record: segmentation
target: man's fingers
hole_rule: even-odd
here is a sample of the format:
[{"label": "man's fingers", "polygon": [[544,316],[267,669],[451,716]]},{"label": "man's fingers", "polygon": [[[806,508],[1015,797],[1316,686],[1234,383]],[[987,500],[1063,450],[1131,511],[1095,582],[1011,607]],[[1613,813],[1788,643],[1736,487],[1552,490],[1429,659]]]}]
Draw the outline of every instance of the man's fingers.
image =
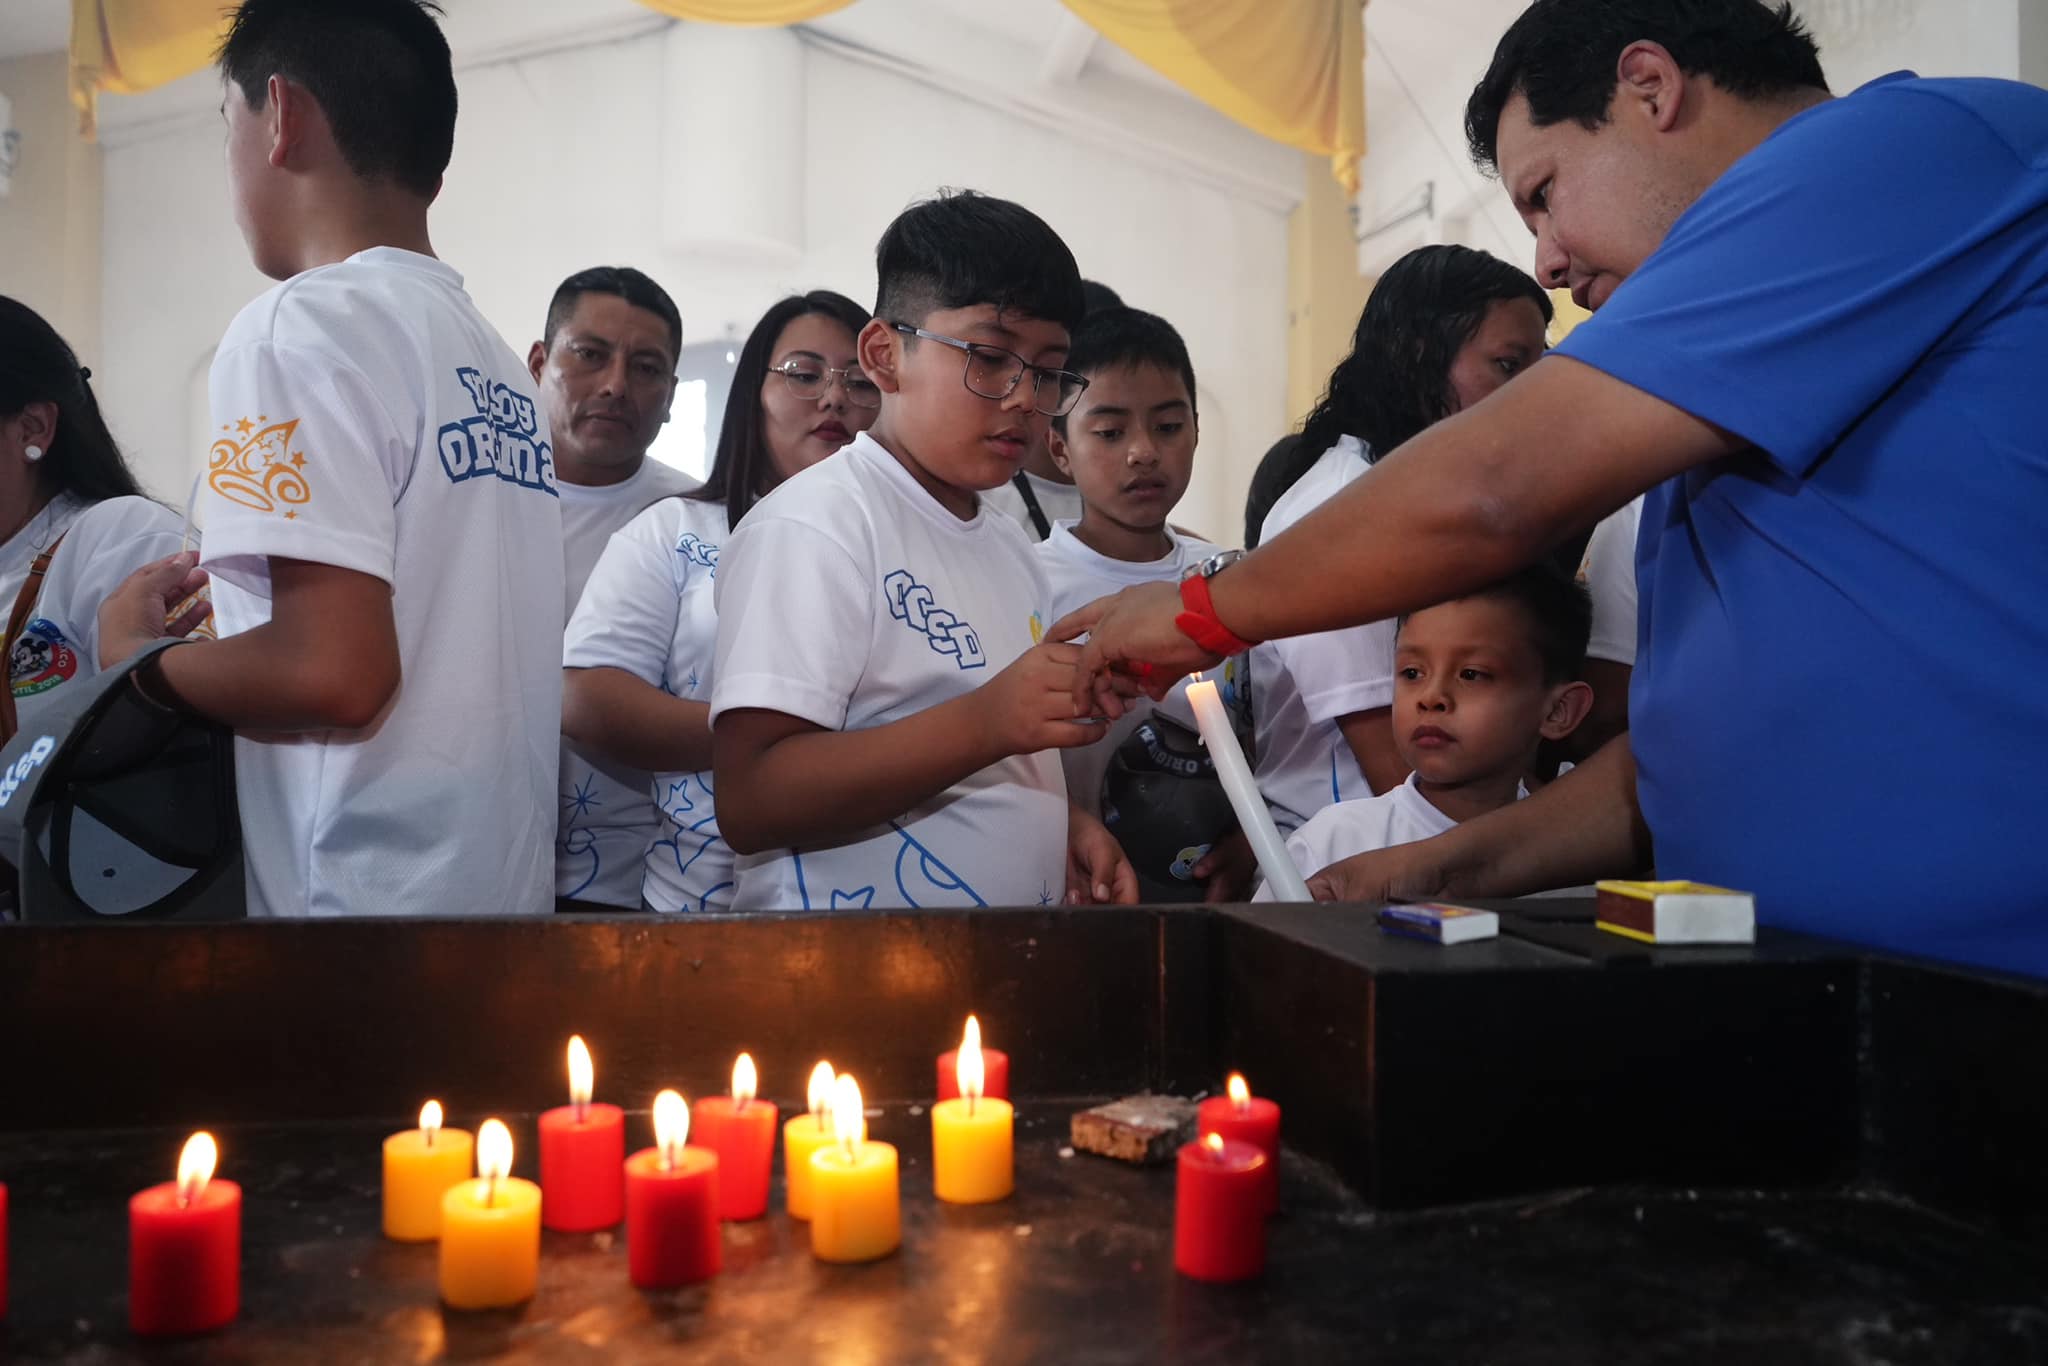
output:
[{"label": "man's fingers", "polygon": [[213,610],[210,601],[200,600],[190,606],[176,618],[167,624],[167,633],[174,636],[184,637],[203,626],[212,616]]},{"label": "man's fingers", "polygon": [[1091,632],[1114,600],[1114,595],[1097,599],[1070,612],[1055,622],[1045,634],[1044,640],[1054,642],[1072,641],[1077,636]]}]

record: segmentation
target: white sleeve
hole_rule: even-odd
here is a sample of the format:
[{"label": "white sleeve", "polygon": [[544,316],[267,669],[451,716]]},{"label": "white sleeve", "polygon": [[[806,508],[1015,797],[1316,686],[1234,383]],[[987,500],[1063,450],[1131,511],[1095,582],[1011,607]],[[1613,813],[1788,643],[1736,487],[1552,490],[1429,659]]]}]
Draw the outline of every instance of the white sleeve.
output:
[{"label": "white sleeve", "polygon": [[208,459],[203,556],[209,571],[255,593],[267,593],[268,557],[286,557],[356,570],[390,582],[394,573],[397,493],[410,472],[421,437],[418,425],[396,422],[363,376],[335,355],[256,341],[217,356],[210,378],[214,441]]},{"label": "white sleeve", "polygon": [[1302,699],[1310,720],[1325,723],[1350,714],[1392,706],[1396,623],[1392,618],[1360,626],[1277,640],[1271,642]]},{"label": "white sleeve", "polygon": [[610,536],[592,571],[565,632],[563,662],[566,668],[614,667],[626,671],[653,687],[663,685],[680,621],[682,594],[691,572],[711,572],[693,566],[672,550],[668,524],[669,509],[656,505]]},{"label": "white sleeve", "polygon": [[836,731],[844,726],[851,698],[867,667],[873,632],[871,575],[852,553],[820,527],[786,517],[749,517],[722,549],[715,590],[718,626],[711,711],[712,723],[726,710],[752,708],[778,711]]},{"label": "white sleeve", "polygon": [[[182,547],[183,517],[144,497],[119,497],[100,502],[80,514],[63,536],[38,608],[46,616],[54,612],[80,633],[80,651],[95,663],[98,658],[98,611],[105,598],[138,568],[176,554]],[[61,592],[62,602],[47,601],[52,588]]]},{"label": "white sleeve", "polygon": [[1592,598],[1593,614],[1588,657],[1633,666],[1636,657],[1638,592],[1635,569],[1635,554],[1643,500],[1639,497],[1598,524],[1589,540],[1579,576]]}]

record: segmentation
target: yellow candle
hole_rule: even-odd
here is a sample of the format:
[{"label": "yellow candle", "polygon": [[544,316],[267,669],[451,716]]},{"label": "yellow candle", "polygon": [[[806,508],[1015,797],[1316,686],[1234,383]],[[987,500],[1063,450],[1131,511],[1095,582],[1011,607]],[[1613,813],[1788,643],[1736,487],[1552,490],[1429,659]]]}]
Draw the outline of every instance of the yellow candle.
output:
[{"label": "yellow candle", "polygon": [[900,1216],[897,1151],[892,1144],[866,1141],[862,1098],[853,1077],[843,1074],[836,1078],[833,1108],[835,1144],[813,1152],[810,1158],[811,1241],[814,1256],[823,1261],[846,1263],[873,1261],[894,1252],[900,1244]]},{"label": "yellow candle", "polygon": [[956,1056],[959,1097],[938,1102],[932,1109],[935,1195],[948,1203],[977,1204],[1006,1199],[1013,1191],[1013,1108],[1006,1100],[984,1098],[984,1064],[976,1030],[970,1030]]},{"label": "yellow candle", "polygon": [[470,1177],[475,1143],[467,1130],[442,1128],[442,1106],[431,1100],[422,1109],[419,1129],[392,1134],[383,1144],[383,1231],[386,1237],[400,1241],[429,1241],[440,1237],[443,1201],[446,1191]]},{"label": "yellow candle", "polygon": [[535,1293],[540,1243],[541,1190],[535,1183],[509,1177],[513,1150],[510,1134],[500,1120],[485,1120],[476,1139],[478,1178],[448,1189],[443,1199],[439,1270],[441,1296],[448,1306],[459,1309],[511,1307],[530,1299]]},{"label": "yellow candle", "polygon": [[835,1081],[834,1072],[829,1062],[820,1061],[813,1070],[808,1087],[808,1113],[791,1118],[784,1125],[784,1163],[786,1179],[786,1209],[792,1217],[803,1220],[810,1219],[810,1160],[812,1153],[836,1141],[829,1114]]}]

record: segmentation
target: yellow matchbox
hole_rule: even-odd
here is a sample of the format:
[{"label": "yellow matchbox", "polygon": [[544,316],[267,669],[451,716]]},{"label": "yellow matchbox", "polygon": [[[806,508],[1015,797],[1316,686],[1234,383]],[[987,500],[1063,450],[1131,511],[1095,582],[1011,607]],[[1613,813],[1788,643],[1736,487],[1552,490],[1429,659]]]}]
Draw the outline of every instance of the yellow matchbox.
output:
[{"label": "yellow matchbox", "polygon": [[1600,929],[1643,942],[1661,945],[1690,944],[1749,944],[1755,941],[1754,894],[1685,880],[1656,882],[1605,880],[1597,883],[1596,923]]}]

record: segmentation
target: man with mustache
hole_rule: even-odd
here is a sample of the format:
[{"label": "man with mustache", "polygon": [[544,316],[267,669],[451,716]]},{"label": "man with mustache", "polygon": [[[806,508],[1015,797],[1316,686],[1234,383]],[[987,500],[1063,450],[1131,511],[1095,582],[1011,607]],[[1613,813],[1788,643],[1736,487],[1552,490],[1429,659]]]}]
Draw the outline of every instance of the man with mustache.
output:
[{"label": "man with mustache", "polygon": [[[682,333],[679,312],[668,294],[646,274],[628,267],[596,267],[573,274],[554,292],[542,339],[531,346],[528,361],[554,441],[556,477],[561,496],[567,620],[611,534],[654,503],[692,487],[687,475],[647,455],[650,445],[669,416]],[[557,895],[634,909],[640,905],[641,865],[657,824],[646,775],[582,753],[565,739],[561,753],[556,864]]]}]

